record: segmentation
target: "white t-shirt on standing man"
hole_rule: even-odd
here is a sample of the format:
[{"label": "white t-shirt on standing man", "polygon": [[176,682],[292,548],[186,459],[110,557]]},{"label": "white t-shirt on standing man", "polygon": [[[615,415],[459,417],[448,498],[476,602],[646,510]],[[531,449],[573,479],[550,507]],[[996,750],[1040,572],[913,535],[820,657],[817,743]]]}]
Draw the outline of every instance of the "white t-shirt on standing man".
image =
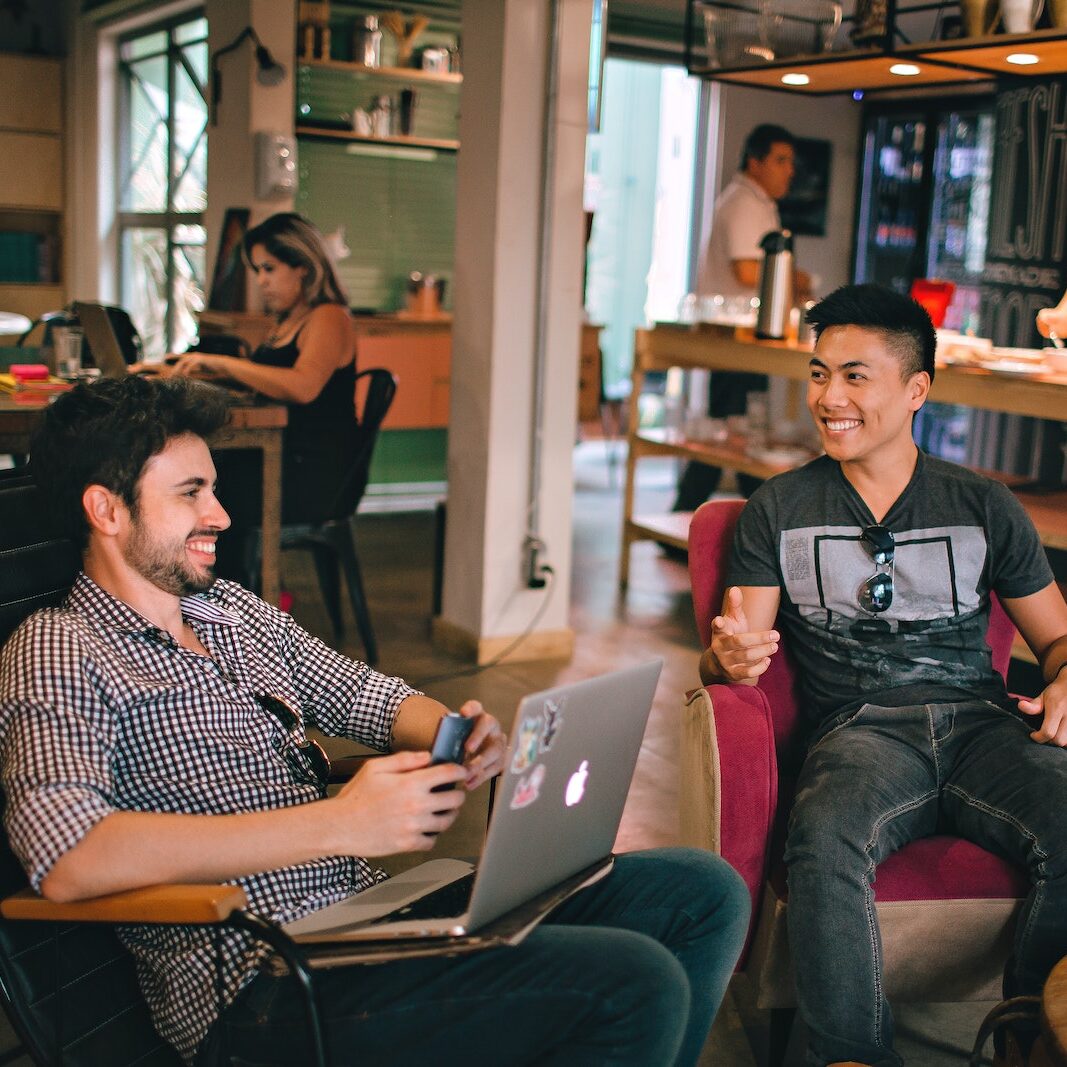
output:
[{"label": "white t-shirt on standing man", "polygon": [[739,171],[718,197],[714,206],[711,232],[698,275],[698,292],[703,295],[754,296],[755,290],[740,284],[732,269],[732,260],[762,259],[761,240],[766,233],[782,229],[777,204],[757,182]]}]

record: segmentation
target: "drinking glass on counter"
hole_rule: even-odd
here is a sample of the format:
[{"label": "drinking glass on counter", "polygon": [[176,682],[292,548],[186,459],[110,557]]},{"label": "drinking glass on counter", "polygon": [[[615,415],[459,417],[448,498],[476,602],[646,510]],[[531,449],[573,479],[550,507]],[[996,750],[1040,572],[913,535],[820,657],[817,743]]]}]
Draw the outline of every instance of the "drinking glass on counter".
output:
[{"label": "drinking glass on counter", "polygon": [[55,328],[55,355],[56,373],[58,377],[73,379],[79,377],[82,367],[83,332],[81,328],[72,326]]}]

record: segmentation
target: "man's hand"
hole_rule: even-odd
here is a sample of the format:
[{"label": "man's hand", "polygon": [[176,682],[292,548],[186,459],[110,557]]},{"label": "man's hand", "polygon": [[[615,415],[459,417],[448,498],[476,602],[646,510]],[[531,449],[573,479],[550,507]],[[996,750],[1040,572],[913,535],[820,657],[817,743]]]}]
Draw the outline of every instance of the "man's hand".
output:
[{"label": "man's hand", "polygon": [[329,837],[335,843],[334,854],[372,857],[431,849],[438,834],[452,825],[465,798],[465,792],[454,789],[433,793],[434,787],[458,783],[468,778],[469,770],[451,762],[430,766],[430,752],[400,752],[388,756],[372,759],[332,798],[322,803],[331,806],[330,818],[335,822]]},{"label": "man's hand", "polygon": [[1052,744],[1059,747],[1067,747],[1067,670],[1061,669],[1059,673],[1047,687],[1039,695],[1032,699],[1024,698],[1018,701],[1019,708],[1024,713],[1030,715],[1043,714],[1042,726],[1030,733],[1031,739],[1040,744]]},{"label": "man's hand", "polygon": [[746,682],[751,684],[769,668],[771,656],[778,650],[779,634],[776,630],[752,632],[745,612],[741,590],[737,586],[727,589],[723,613],[712,620],[712,635],[709,649],[705,652],[702,677],[706,666],[713,673],[731,682]]},{"label": "man's hand", "polygon": [[489,779],[503,771],[507,740],[502,728],[497,720],[485,711],[478,701],[471,700],[464,703],[459,710],[461,715],[475,720],[475,725],[465,744],[466,758],[464,764],[467,774],[465,785],[468,790],[473,790]]},{"label": "man's hand", "polygon": [[1045,308],[1039,311],[1036,316],[1036,326],[1040,334],[1045,337],[1049,337],[1051,333],[1055,333],[1058,337],[1067,339],[1067,303],[1063,301],[1056,308]]}]

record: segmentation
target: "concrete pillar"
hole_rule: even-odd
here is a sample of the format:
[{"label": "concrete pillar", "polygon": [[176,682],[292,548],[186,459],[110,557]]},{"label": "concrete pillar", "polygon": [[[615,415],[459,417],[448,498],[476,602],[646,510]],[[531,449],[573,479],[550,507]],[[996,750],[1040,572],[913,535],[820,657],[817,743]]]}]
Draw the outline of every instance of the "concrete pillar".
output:
[{"label": "concrete pillar", "polygon": [[[583,214],[582,199],[591,0],[558,0],[557,99],[551,132],[551,171],[546,182],[541,157],[550,98],[546,78],[550,58],[553,0],[463,0],[464,79],[460,124],[452,381],[448,474],[449,490],[442,615],[435,623],[435,637],[442,645],[486,663],[526,629],[550,595],[535,630],[510,659],[569,656],[574,636],[568,625],[571,555],[572,452],[575,440],[578,353],[582,313]],[[539,464],[533,471],[534,396],[543,218],[548,220],[544,393]],[[556,572],[548,590],[528,589],[524,569],[524,540],[529,529],[528,493],[539,482],[537,533],[547,546],[542,558]]]},{"label": "concrete pillar", "polygon": [[286,69],[285,79],[276,86],[262,86],[256,79],[255,45],[250,39],[219,59],[222,92],[217,111],[217,124],[208,128],[208,163],[206,224],[209,273],[215,261],[225,211],[233,206],[250,208],[252,225],[276,212],[293,210],[293,197],[260,200],[256,194],[255,132],[294,134],[294,43],[296,28],[296,0],[207,0],[205,7],[209,28],[209,48],[211,56],[234,40],[246,26],[252,26],[263,44]]}]

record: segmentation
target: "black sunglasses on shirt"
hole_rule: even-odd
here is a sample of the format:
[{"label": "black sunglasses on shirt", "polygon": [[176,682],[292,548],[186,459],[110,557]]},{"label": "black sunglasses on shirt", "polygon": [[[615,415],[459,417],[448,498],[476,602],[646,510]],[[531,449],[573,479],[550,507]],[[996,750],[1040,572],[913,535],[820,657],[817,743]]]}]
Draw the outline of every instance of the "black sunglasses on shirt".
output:
[{"label": "black sunglasses on shirt", "polygon": [[[300,777],[307,779],[310,771],[310,784],[314,784],[323,792],[326,788],[331,774],[331,762],[328,755],[318,742],[303,735],[299,741],[292,735],[298,730],[300,723],[299,717],[285,699],[271,694],[257,694],[254,698],[259,706],[273,715],[294,742],[293,749],[286,745],[283,754]],[[299,753],[296,763],[290,757]]]},{"label": "black sunglasses on shirt", "polygon": [[[895,556],[895,540],[892,531],[880,524],[873,524],[862,531],[859,541],[871,556],[878,570],[861,585],[858,596],[860,606],[869,613],[877,614],[885,611],[892,605],[894,588],[893,581],[893,568]],[[889,569],[882,572],[882,566]]]}]

